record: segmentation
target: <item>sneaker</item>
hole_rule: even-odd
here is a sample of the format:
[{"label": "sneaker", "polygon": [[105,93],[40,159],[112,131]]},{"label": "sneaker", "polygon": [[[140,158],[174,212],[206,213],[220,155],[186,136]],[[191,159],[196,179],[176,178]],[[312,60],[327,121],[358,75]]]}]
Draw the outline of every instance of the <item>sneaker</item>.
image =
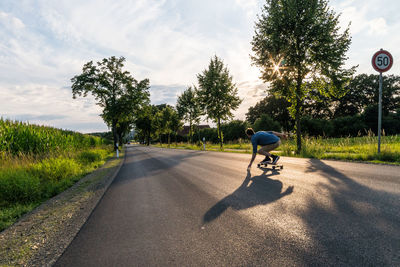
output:
[{"label": "sneaker", "polygon": [[272,162],[272,164],[276,164],[280,158],[280,156],[271,155],[273,159]]},{"label": "sneaker", "polygon": [[264,160],[260,161],[263,163],[270,163],[271,162],[271,158],[268,156],[266,156]]}]

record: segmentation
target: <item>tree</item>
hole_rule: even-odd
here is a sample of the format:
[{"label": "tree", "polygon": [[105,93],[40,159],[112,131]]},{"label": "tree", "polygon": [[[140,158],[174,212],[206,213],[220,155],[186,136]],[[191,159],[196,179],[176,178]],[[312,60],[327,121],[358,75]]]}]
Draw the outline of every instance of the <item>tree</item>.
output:
[{"label": "tree", "polygon": [[141,109],[137,111],[137,113],[135,117],[135,124],[136,128],[143,137],[145,141],[146,139],[146,143],[149,147],[151,137],[155,132],[154,126],[155,114],[158,110],[153,106],[149,105],[145,105]]},{"label": "tree", "polygon": [[[341,98],[339,103],[335,108],[335,117],[348,116],[352,116],[361,113],[369,106],[378,104],[379,92],[379,75],[373,75],[361,74],[354,77],[350,82],[347,94],[342,98]],[[392,75],[384,76],[382,91],[382,111],[384,116],[387,116],[390,112],[394,112],[400,105],[400,76]]]},{"label": "tree", "polygon": [[261,17],[258,17],[255,27],[255,34],[251,43],[254,54],[252,58],[254,64],[260,67],[262,74],[261,78],[266,82],[271,82],[273,90],[287,99],[291,103],[290,112],[295,121],[295,125],[297,136],[297,153],[301,151],[301,131],[300,122],[303,111],[304,101],[308,91],[316,88],[322,95],[339,97],[345,94],[344,85],[355,71],[355,67],[347,70],[342,68],[346,59],[345,55],[351,42],[348,26],[343,33],[339,33],[339,17],[329,8],[326,0],[266,0]]},{"label": "tree", "polygon": [[129,72],[122,70],[125,59],[124,57],[117,58],[113,56],[109,58],[105,58],[96,65],[91,61],[87,63],[83,66],[82,74],[74,76],[71,80],[72,86],[73,98],[75,99],[76,95],[86,97],[89,92],[94,96],[97,102],[96,104],[103,108],[102,117],[105,122],[112,130],[114,142],[114,148],[116,148],[118,143],[118,135],[122,135],[133,124],[133,118],[131,115],[144,104],[149,101],[149,80],[146,79],[139,82],[131,76]]},{"label": "tree", "polygon": [[198,124],[200,121],[200,117],[202,113],[196,93],[197,89],[195,88],[189,87],[178,97],[176,106],[179,116],[189,123],[189,134],[191,143],[193,143],[193,124]]},{"label": "tree", "polygon": [[264,113],[261,117],[256,120],[253,126],[253,129],[256,131],[266,130],[271,131],[281,132],[281,126],[279,123],[279,122],[274,121],[269,115],[265,114]]},{"label": "tree", "polygon": [[245,132],[246,130],[249,126],[248,122],[239,120],[233,120],[229,122],[222,124],[221,127],[224,133],[224,140],[231,141],[235,141],[241,139],[247,139],[247,136]]},{"label": "tree", "polygon": [[181,118],[176,110],[173,110],[173,112],[171,120],[171,129],[175,134],[175,144],[177,147],[177,135],[179,130],[182,129],[183,124],[181,120]]},{"label": "tree", "polygon": [[161,132],[165,134],[167,134],[168,138],[168,146],[170,146],[170,136],[172,132],[172,125],[171,127],[173,116],[174,110],[171,106],[167,106],[161,110]]},{"label": "tree", "polygon": [[288,109],[290,104],[285,98],[277,96],[273,94],[270,94],[260,101],[256,103],[255,107],[250,107],[246,115],[247,120],[250,124],[254,124],[257,119],[261,118],[261,116],[265,114],[268,115],[276,121],[283,127],[285,131],[289,131],[293,129],[293,121],[290,116]]},{"label": "tree", "polygon": [[242,101],[237,95],[238,91],[237,87],[232,81],[232,76],[230,76],[227,67],[225,67],[221,59],[216,56],[210,61],[208,68],[201,73],[197,75],[199,86],[198,94],[200,106],[205,110],[208,119],[212,119],[217,125],[219,142],[220,142],[220,148],[223,149],[223,136],[221,130],[221,121],[226,120],[233,117],[232,111],[237,109]]}]

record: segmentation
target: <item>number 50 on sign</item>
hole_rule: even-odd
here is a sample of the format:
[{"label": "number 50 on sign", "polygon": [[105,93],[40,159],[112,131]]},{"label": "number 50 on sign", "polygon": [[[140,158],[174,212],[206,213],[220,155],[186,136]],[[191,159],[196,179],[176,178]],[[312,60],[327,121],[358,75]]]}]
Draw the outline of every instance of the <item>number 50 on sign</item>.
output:
[{"label": "number 50 on sign", "polygon": [[375,70],[382,73],[388,71],[392,66],[393,62],[393,58],[391,54],[388,51],[384,50],[381,49],[381,50],[375,53],[372,58],[372,65]]}]

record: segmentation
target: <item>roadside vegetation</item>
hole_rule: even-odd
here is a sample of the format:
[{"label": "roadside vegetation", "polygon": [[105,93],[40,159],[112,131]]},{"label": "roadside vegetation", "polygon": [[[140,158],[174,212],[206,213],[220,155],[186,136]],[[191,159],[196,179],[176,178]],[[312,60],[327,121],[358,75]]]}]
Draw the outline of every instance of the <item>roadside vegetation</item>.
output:
[{"label": "roadside vegetation", "polygon": [[86,174],[101,166],[109,158],[113,155],[112,146],[107,144],[103,139],[70,131],[61,130],[49,127],[40,126],[14,121],[0,119],[0,231],[8,227],[24,214],[32,210],[46,200],[58,194],[71,186]]},{"label": "roadside vegetation", "polygon": [[[309,158],[360,161],[379,163],[393,164],[400,165],[400,135],[388,136],[383,136],[381,140],[381,151],[378,155],[377,148],[378,138],[371,133],[369,136],[359,137],[333,138],[311,137],[306,137],[302,139],[303,143],[301,153],[295,153],[296,149],[296,141],[293,139],[283,141],[281,146],[277,148],[277,154],[284,156]],[[224,145],[224,152],[239,153],[252,153],[252,148],[251,143],[247,140],[240,140],[236,142],[229,142]],[[190,144],[183,142],[178,143],[171,143],[170,148],[180,149],[203,150],[203,143],[199,142],[195,144]],[[206,142],[206,151],[221,151],[218,143]],[[161,147],[169,147],[164,144],[156,143],[152,146]]]}]

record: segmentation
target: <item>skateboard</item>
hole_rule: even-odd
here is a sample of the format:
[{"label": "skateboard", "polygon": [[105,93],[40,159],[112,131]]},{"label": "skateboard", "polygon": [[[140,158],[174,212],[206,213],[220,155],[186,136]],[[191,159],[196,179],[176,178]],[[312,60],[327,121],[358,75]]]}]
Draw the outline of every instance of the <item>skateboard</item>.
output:
[{"label": "skateboard", "polygon": [[271,168],[274,170],[277,169],[281,169],[282,171],[283,167],[283,164],[277,164],[265,163],[261,162],[256,165],[260,168],[262,167],[267,168],[269,164],[270,166],[271,164]]}]

